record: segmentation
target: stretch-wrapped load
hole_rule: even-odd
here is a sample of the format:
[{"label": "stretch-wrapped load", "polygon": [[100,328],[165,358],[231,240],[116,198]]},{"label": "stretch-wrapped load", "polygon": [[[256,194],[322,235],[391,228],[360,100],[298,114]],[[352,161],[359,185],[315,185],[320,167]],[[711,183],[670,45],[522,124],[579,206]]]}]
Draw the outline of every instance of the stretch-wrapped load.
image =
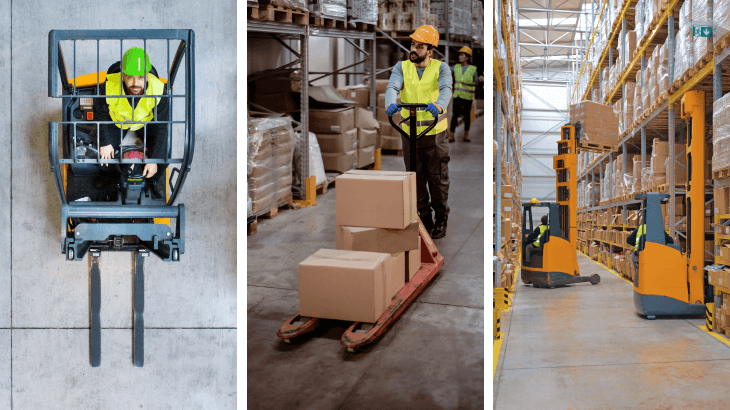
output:
[{"label": "stretch-wrapped load", "polygon": [[319,16],[328,17],[334,17],[344,19],[347,17],[347,4],[346,0],[318,0],[314,5],[311,0],[309,5],[308,5],[310,12]]},{"label": "stretch-wrapped load", "polygon": [[[644,0],[639,0],[635,7],[634,24],[636,35],[637,41],[640,41],[643,37],[645,33],[643,6],[644,6]],[[631,55],[627,56],[630,60]]]},{"label": "stretch-wrapped load", "polygon": [[369,24],[376,24],[378,21],[378,0],[348,0],[347,9],[348,16],[355,22],[361,22]]},{"label": "stretch-wrapped load", "polygon": [[257,118],[248,120],[248,160],[247,164],[248,180],[248,194],[252,201],[252,211],[255,216],[267,212],[277,206],[290,202],[292,198],[292,161],[294,141],[294,134],[290,117],[279,117],[277,118]]},{"label": "stretch-wrapped load", "polygon": [[730,94],[727,94],[713,103],[713,145],[712,168],[713,172],[725,169],[730,167]]},{"label": "stretch-wrapped load", "polygon": [[634,82],[625,82],[626,88],[626,92],[623,98],[624,103],[623,107],[624,121],[624,131],[628,130],[635,118],[634,115],[634,99],[635,95],[636,83]]},{"label": "stretch-wrapped load", "polygon": [[[712,54],[713,50],[713,43],[712,38],[702,37],[693,37],[693,55],[690,59],[689,67],[694,67],[705,57]],[[713,14],[713,4],[712,0],[692,0],[692,9],[691,20],[697,22],[704,21],[708,22],[712,20]]]},{"label": "stretch-wrapped load", "polygon": [[675,48],[674,79],[678,79],[682,77],[686,71],[690,69],[690,56],[694,56],[693,49],[692,35],[691,14],[691,1],[686,1],[681,5],[679,16],[679,29],[676,36],[675,43]]},{"label": "stretch-wrapped load", "polygon": [[649,99],[650,97],[651,80],[653,68],[653,62],[649,55],[647,59],[647,64],[646,69],[642,70],[641,71],[643,79],[641,96],[642,98],[642,105],[641,112],[644,112],[650,107],[651,103]]},{"label": "stretch-wrapped load", "polygon": [[716,45],[730,33],[730,0],[715,0],[713,6],[712,20],[713,22],[713,37],[714,45]]},{"label": "stretch-wrapped load", "polygon": [[308,11],[307,4],[307,0],[259,0],[258,3],[263,5],[266,4],[270,4],[274,6],[282,7],[302,11]]},{"label": "stretch-wrapped load", "polygon": [[634,98],[634,102],[633,121],[637,121],[640,117],[643,111],[641,104],[642,92],[642,85],[638,82],[641,71],[637,72],[637,82],[635,87]]},{"label": "stretch-wrapped load", "polygon": [[656,47],[660,50],[657,56],[656,75],[657,81],[657,94],[660,95],[667,91],[669,87],[668,64],[668,59],[667,48],[666,43],[661,45],[661,47]]}]

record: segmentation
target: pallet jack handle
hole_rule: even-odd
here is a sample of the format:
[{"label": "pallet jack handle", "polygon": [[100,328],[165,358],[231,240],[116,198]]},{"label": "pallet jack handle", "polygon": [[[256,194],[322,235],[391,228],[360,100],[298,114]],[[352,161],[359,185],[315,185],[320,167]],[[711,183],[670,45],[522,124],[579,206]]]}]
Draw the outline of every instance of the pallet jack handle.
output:
[{"label": "pallet jack handle", "polygon": [[[418,109],[425,109],[429,104],[408,104],[402,103],[395,105],[399,108],[404,108],[410,111],[409,116],[397,124],[394,121],[392,116],[389,116],[389,121],[392,126],[409,141],[410,147],[410,151],[409,172],[416,172],[417,157],[416,148],[416,141],[425,135],[436,126],[439,116],[435,117],[432,124],[425,129],[421,134],[416,135],[417,131],[417,115],[416,113]],[[410,119],[409,129],[410,131],[410,135],[401,129],[400,124]]]}]

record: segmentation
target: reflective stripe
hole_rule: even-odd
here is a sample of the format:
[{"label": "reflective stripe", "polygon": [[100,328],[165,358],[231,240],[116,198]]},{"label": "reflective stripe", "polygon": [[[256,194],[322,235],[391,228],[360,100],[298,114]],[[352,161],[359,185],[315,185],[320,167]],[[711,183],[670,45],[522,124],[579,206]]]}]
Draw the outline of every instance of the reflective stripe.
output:
[{"label": "reflective stripe", "polygon": [[476,66],[469,65],[466,69],[460,65],[454,66],[454,73],[455,81],[453,91],[454,89],[453,97],[468,100],[474,100],[476,88],[472,78],[476,72]]},{"label": "reflective stripe", "polygon": [[[152,120],[156,104],[160,101],[161,97],[144,97],[140,99],[137,105],[133,110],[128,98],[106,98],[112,120],[121,122],[123,121],[146,122]],[[110,96],[117,95],[124,95],[121,74],[119,73],[107,74],[105,88],[106,95]],[[147,79],[147,89],[145,94],[150,95],[162,95],[164,92],[164,84],[153,74],[149,73]],[[134,130],[141,129],[145,125],[140,123],[134,124],[113,124],[120,128]]]}]

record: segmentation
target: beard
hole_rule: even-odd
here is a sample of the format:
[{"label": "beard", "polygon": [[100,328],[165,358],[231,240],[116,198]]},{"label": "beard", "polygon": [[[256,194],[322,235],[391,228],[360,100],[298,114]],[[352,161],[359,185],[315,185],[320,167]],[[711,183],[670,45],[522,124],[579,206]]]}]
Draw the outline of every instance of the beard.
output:
[{"label": "beard", "polygon": [[427,56],[421,56],[423,57],[418,56],[418,54],[414,52],[411,52],[409,57],[411,62],[416,63],[414,64],[419,64],[423,62]]}]

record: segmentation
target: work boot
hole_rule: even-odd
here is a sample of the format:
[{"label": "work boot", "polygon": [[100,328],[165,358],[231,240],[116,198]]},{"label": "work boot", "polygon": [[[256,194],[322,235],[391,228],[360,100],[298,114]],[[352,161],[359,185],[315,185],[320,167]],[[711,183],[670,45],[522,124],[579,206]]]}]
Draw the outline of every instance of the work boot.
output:
[{"label": "work boot", "polygon": [[454,132],[449,131],[448,142],[453,142],[455,141]]},{"label": "work boot", "polygon": [[447,221],[448,217],[445,215],[438,215],[437,213],[435,225],[431,233],[431,239],[437,239],[442,238],[446,235]]},{"label": "work boot", "polygon": [[424,212],[418,211],[418,215],[422,222],[426,230],[429,234],[433,230],[434,224],[431,212]]},{"label": "work boot", "polygon": [[153,181],[149,181],[151,192],[152,198],[158,200],[167,200],[166,196],[164,183],[160,180],[155,180]]},{"label": "work boot", "polygon": [[471,140],[469,138],[469,131],[467,130],[464,131],[463,140],[465,142],[470,142]]}]

